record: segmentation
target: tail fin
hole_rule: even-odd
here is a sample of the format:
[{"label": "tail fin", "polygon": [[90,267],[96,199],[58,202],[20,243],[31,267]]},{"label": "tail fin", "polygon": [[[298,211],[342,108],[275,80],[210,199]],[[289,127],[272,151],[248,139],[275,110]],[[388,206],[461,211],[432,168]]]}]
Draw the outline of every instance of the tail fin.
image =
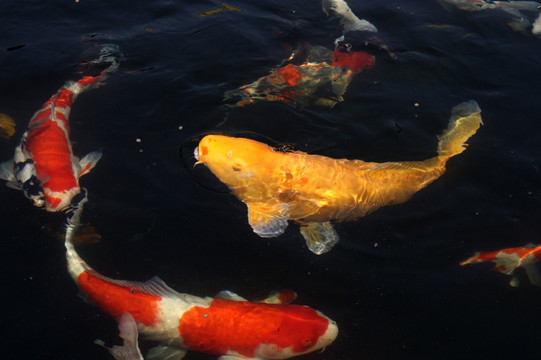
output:
[{"label": "tail fin", "polygon": [[453,108],[451,117],[448,126],[439,137],[438,152],[438,156],[444,158],[443,161],[461,153],[465,150],[466,146],[465,142],[473,135],[476,133],[482,123],[482,120],[480,114],[481,111],[476,101],[472,100],[458,104]]}]

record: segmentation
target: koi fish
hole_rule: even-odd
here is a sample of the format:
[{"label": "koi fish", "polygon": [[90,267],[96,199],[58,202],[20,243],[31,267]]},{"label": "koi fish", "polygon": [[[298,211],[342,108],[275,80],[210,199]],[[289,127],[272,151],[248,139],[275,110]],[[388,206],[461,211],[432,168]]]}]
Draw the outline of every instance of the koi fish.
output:
[{"label": "koi fish", "polygon": [[188,349],[210,354],[219,355],[220,359],[235,360],[252,360],[285,359],[323,349],[334,341],[339,331],[336,323],[320,312],[309,307],[289,304],[297,296],[291,291],[284,291],[274,294],[260,302],[250,302],[231,291],[221,291],[214,297],[202,297],[176,292],[156,276],[145,282],[114,280],[104,276],[91,268],[77,253],[72,242],[80,219],[82,208],[87,199],[86,197],[73,207],[73,215],[68,220],[65,241],[67,263],[69,273],[84,295],[106,313],[118,320],[127,312],[133,316],[140,334],[147,339],[158,341],[162,344],[150,350],[147,359],[181,359]]},{"label": "koi fish", "polygon": [[124,342],[123,346],[113,346],[112,348],[106,347],[102,340],[96,339],[95,343],[107,349],[116,360],[144,360],[138,345],[138,336],[137,325],[132,315],[129,312],[125,312],[119,319],[118,327],[120,332],[119,335],[123,340]]},{"label": "koi fish", "polygon": [[447,11],[451,10],[450,6],[452,5],[460,10],[472,12],[486,10],[502,10],[512,15],[513,17],[507,24],[515,31],[525,32],[531,26],[530,21],[520,12],[522,11],[539,12],[541,3],[534,1],[502,1],[480,0],[438,0]]},{"label": "koi fish", "polygon": [[237,89],[228,91],[224,95],[224,101],[233,102],[233,106],[240,107],[260,101],[281,101],[293,107],[299,106],[315,106],[332,108],[336,104],[344,100],[343,96],[354,75],[374,65],[376,59],[366,52],[354,51],[348,52],[344,47],[340,47],[333,51],[321,46],[305,45],[292,54],[286,64],[272,70],[270,74],[261,78],[250,84],[244,85]]},{"label": "koi fish", "polygon": [[337,243],[339,238],[330,221],[345,221],[357,219],[383,206],[403,203],[442,175],[447,161],[465,150],[465,141],[475,133],[482,123],[479,105],[473,100],[454,106],[448,127],[439,138],[438,156],[422,161],[373,163],[358,160],[336,159],[296,151],[284,152],[254,140],[216,135],[205,136],[193,152],[198,164],[204,164],[221,181],[227,185],[234,195],[248,206],[248,221],[255,233],[264,238],[276,237],[284,232],[290,219],[297,223],[309,249],[317,255],[327,252]]},{"label": "koi fish", "polygon": [[335,48],[338,48],[339,43],[345,40],[345,33],[353,31],[377,32],[377,28],[367,20],[358,18],[351,10],[346,1],[342,0],[322,0],[322,9],[326,16],[338,17],[343,28],[343,35],[334,40]]},{"label": "koi fish", "polygon": [[328,16],[334,16],[340,19],[340,23],[343,27],[344,33],[352,31],[358,31],[377,32],[377,28],[372,24],[368,21],[364,19],[359,19],[352,11],[345,0],[322,0],[322,6],[323,12]]},{"label": "koi fish", "polygon": [[72,105],[76,98],[83,92],[96,87],[102,83],[108,73],[116,70],[118,66],[118,60],[113,54],[118,52],[116,45],[102,45],[100,58],[92,62],[98,64],[110,64],[108,68],[103,71],[97,76],[86,76],[75,82],[70,80],[63,86],[36,112],[30,121],[28,127],[15,151],[14,159],[0,164],[0,178],[8,181],[7,185],[13,188],[22,190],[25,196],[33,201],[34,205],[53,212],[62,210],[69,206],[72,198],[80,192],[79,178],[91,171],[102,156],[101,151],[94,151],[79,160],[73,153],[70,140],[70,133],[69,116]]},{"label": "koi fish", "polygon": [[520,267],[524,268],[531,283],[536,286],[541,286],[541,276],[535,263],[541,261],[541,245],[537,245],[530,243],[522,247],[508,248],[496,251],[482,252],[477,252],[471,257],[461,262],[460,265],[462,266],[470,264],[486,262],[492,262],[496,265],[490,270],[513,276],[509,284],[515,287],[519,285],[519,280],[514,274],[515,269]]}]

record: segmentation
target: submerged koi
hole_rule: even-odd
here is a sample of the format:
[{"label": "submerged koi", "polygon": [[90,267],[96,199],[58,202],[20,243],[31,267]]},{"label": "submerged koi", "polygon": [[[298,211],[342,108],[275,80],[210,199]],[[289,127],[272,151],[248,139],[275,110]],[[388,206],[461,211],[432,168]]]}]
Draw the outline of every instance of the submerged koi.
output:
[{"label": "submerged koi", "polygon": [[48,211],[60,211],[69,206],[72,198],[80,192],[79,178],[91,171],[102,156],[101,151],[94,151],[79,160],[73,153],[70,138],[69,114],[73,103],[79,94],[85,91],[96,87],[102,83],[108,73],[116,70],[118,66],[118,60],[113,54],[118,52],[116,45],[103,45],[101,52],[101,57],[93,63],[111,63],[99,76],[85,76],[76,82],[69,81],[36,112],[30,121],[28,127],[15,151],[14,159],[0,164],[0,178],[8,181],[8,186],[22,190],[25,196],[33,201],[35,206],[44,208]]},{"label": "submerged koi", "polygon": [[[332,108],[337,103],[343,101],[343,97],[354,75],[373,66],[376,58],[366,52],[356,51],[347,52],[343,46],[333,51],[321,46],[313,46],[305,45],[292,54],[286,64],[271,70],[270,74],[262,77],[250,84],[244,85],[237,89],[228,91],[224,95],[224,101],[235,101],[233,106],[241,107],[260,101],[281,101],[291,106],[315,106]],[[293,64],[298,62],[302,54],[308,54],[300,65]]]},{"label": "submerged koi", "polygon": [[441,176],[445,171],[446,161],[465,150],[465,141],[476,132],[482,122],[478,105],[474,100],[454,106],[448,127],[439,138],[438,156],[422,161],[373,163],[358,160],[334,159],[317,155],[310,155],[300,151],[280,152],[265,144],[248,139],[214,135],[205,136],[194,151],[197,162],[206,165],[213,174],[230,188],[233,194],[248,206],[248,221],[256,234],[266,238],[278,236],[284,232],[290,219],[300,224],[300,230],[310,250],[318,255],[329,251],[338,241],[339,237],[329,220],[344,221],[358,219],[383,206],[404,203],[414,194]]},{"label": "submerged koi", "polygon": [[496,265],[490,269],[513,277],[510,281],[510,285],[515,287],[519,285],[519,280],[514,274],[515,269],[520,267],[524,268],[529,279],[532,284],[537,286],[541,286],[541,275],[535,263],[541,261],[541,245],[537,245],[530,243],[522,247],[508,248],[495,251],[481,252],[477,252],[471,257],[459,263],[462,266],[475,263],[488,262],[492,262]]},{"label": "submerged koi", "polygon": [[203,298],[177,292],[169,287],[156,276],[145,282],[138,282],[110,279],[93,270],[77,253],[72,242],[83,206],[86,201],[86,196],[73,210],[73,216],[68,222],[65,245],[69,273],[82,292],[101,309],[117,320],[127,312],[131,314],[135,320],[139,332],[143,337],[160,342],[160,346],[151,349],[148,355],[148,359],[181,359],[188,349],[220,356],[229,360],[247,360],[285,359],[323,349],[334,341],[338,332],[336,323],[318,311],[306,306],[292,305],[287,304],[296,297],[292,291],[285,291],[275,294],[260,302],[250,302],[229,291],[222,291],[213,298],[207,297]]},{"label": "submerged koi", "polygon": [[[442,5],[446,9],[449,11],[451,6],[452,5],[460,10],[474,12],[474,11],[491,10],[501,10],[513,15],[512,19],[507,23],[514,31],[526,32],[527,29],[531,27],[531,23],[520,11],[539,12],[541,3],[534,1],[519,1],[475,0],[438,0]],[[533,27],[532,32],[537,35],[537,28]]]}]

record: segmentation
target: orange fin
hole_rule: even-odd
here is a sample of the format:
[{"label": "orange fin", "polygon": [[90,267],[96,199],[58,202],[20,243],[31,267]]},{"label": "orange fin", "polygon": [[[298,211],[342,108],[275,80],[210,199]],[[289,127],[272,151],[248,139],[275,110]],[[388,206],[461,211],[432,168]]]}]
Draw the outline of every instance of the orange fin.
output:
[{"label": "orange fin", "polygon": [[300,229],[301,233],[306,240],[306,244],[310,251],[318,255],[320,255],[329,251],[339,242],[339,236],[334,229],[330,222],[309,222],[301,225]]},{"label": "orange fin", "polygon": [[288,304],[295,300],[297,298],[297,294],[293,291],[285,289],[286,290],[277,291],[273,292],[266,298],[260,301],[261,303],[274,304]]},{"label": "orange fin", "polygon": [[273,204],[257,203],[247,203],[248,209],[248,221],[255,233],[264,238],[276,237],[282,234],[288,226],[289,214],[289,207],[287,204],[277,203]]}]

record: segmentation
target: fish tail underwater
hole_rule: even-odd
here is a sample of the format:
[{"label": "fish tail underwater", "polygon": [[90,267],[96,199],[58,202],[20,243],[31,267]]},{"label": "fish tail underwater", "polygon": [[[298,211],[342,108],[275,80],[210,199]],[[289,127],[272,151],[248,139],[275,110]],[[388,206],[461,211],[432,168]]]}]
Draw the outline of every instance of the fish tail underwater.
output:
[{"label": "fish tail underwater", "polygon": [[8,185],[0,189],[4,281],[2,359],[159,360],[273,360],[294,358],[312,360],[538,359],[541,315],[541,221],[541,150],[538,136],[541,36],[540,1],[412,0],[392,3],[345,0],[206,1],[71,1],[5,0],[1,26],[0,177]]}]

